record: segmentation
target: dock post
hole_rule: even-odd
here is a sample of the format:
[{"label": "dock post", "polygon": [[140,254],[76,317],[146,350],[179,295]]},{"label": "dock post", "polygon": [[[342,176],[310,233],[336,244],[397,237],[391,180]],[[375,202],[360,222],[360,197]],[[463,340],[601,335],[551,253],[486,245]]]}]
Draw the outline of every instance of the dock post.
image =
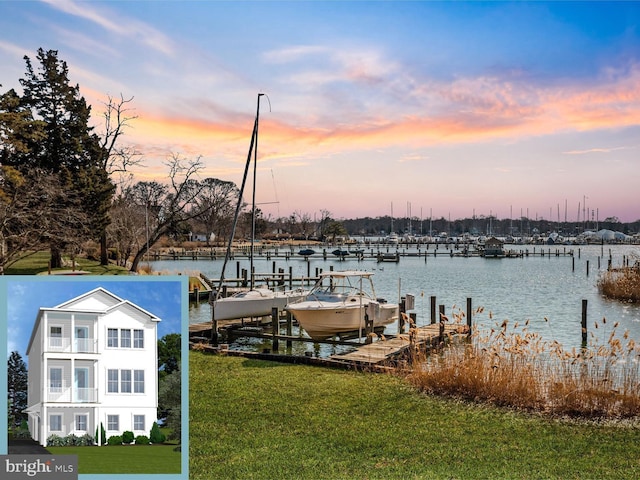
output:
[{"label": "dock post", "polygon": [[588,300],[583,298],[582,303],[582,317],[581,321],[582,343],[582,347],[586,349],[587,343],[587,310]]},{"label": "dock post", "polygon": [[199,305],[199,291],[198,287],[194,287],[193,291],[194,295],[195,304],[198,305]]},{"label": "dock post", "polygon": [[589,260],[587,260],[586,263],[586,275],[588,278],[589,274]]},{"label": "dock post", "polygon": [[404,319],[404,315],[403,315],[406,311],[406,297],[401,297],[401,301],[399,305],[398,327],[398,332],[399,334],[403,334],[405,325]]},{"label": "dock post", "polygon": [[472,298],[468,297],[466,300],[467,319],[468,335],[471,336],[472,332]]},{"label": "dock post", "polygon": [[293,267],[291,266],[290,265],[288,270],[289,272],[289,289],[293,289]]},{"label": "dock post", "polygon": [[572,256],[572,272],[576,271],[575,270],[575,258],[576,257]]},{"label": "dock post", "polygon": [[441,344],[444,340],[444,332],[445,312],[445,306],[443,305],[439,305],[439,341]]},{"label": "dock post", "polygon": [[279,348],[278,338],[279,332],[279,313],[277,307],[273,307],[271,312],[272,322],[272,333],[273,337],[272,342],[272,351],[277,353]]},{"label": "dock post", "polygon": [[287,348],[292,348],[292,341],[290,337],[292,336],[292,315],[290,311],[286,311],[286,333],[289,338],[287,339],[286,344]]},{"label": "dock post", "polygon": [[436,297],[431,295],[430,300],[430,320],[431,324],[435,324],[436,322]]}]

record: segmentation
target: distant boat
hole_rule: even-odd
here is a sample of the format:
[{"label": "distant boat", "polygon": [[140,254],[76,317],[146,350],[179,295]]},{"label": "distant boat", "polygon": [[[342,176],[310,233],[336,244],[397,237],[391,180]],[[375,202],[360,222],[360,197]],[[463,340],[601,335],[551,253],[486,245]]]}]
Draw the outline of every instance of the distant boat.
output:
[{"label": "distant boat", "polygon": [[349,255],[349,253],[347,250],[337,249],[333,251],[332,254],[339,257],[344,257]]},{"label": "distant boat", "polygon": [[394,253],[379,253],[377,256],[377,262],[399,262],[400,256],[398,252]]},{"label": "distant boat", "polygon": [[313,249],[303,249],[298,252],[299,255],[306,257],[313,255],[316,253]]},{"label": "distant boat", "polygon": [[395,232],[391,232],[385,239],[385,243],[392,244],[398,244],[400,240],[399,235]]},{"label": "distant boat", "polygon": [[285,309],[291,312],[305,332],[313,339],[324,339],[338,334],[359,331],[360,337],[366,329],[366,318],[373,322],[373,328],[383,327],[397,320],[399,313],[398,305],[388,303],[384,300],[376,297],[372,277],[373,273],[362,271],[331,271],[322,273],[318,281],[305,298],[288,304]]}]

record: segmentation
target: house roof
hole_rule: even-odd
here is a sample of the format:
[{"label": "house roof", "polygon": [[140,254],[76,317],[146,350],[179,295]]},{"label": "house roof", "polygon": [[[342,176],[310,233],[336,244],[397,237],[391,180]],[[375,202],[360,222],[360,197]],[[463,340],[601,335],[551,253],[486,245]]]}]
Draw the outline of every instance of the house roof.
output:
[{"label": "house roof", "polygon": [[159,317],[128,300],[123,299],[110,292],[102,287],[98,287],[90,291],[53,307],[41,307],[39,311],[34,325],[26,352],[28,356],[35,334],[39,327],[42,317],[45,312],[61,311],[67,312],[105,314],[124,308],[131,308],[139,312],[148,317],[150,321],[157,322],[162,321]]}]

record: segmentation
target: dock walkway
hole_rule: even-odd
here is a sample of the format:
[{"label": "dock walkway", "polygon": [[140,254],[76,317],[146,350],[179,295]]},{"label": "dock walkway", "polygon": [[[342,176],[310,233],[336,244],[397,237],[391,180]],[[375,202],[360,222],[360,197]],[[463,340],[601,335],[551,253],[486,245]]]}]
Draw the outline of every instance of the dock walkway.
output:
[{"label": "dock walkway", "polygon": [[[435,323],[415,328],[414,333],[410,333],[400,334],[388,339],[384,339],[368,344],[360,346],[354,351],[342,354],[331,355],[330,359],[334,360],[343,361],[369,366],[378,365],[401,355],[409,349],[412,344],[418,347],[434,344],[441,335],[440,328],[440,324]],[[466,326],[459,324],[445,324],[442,334],[446,336],[455,334],[466,333]],[[412,341],[411,335],[415,335]]]}]

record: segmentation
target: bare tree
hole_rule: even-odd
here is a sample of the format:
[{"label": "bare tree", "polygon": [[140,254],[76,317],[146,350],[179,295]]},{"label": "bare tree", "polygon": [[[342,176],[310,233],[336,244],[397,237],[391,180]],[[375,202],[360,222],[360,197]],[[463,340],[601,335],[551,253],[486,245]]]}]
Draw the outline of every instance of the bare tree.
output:
[{"label": "bare tree", "polygon": [[178,154],[173,154],[166,164],[169,169],[169,185],[165,185],[154,182],[140,182],[133,187],[132,198],[136,198],[136,205],[145,208],[145,216],[148,232],[144,241],[134,256],[130,269],[132,271],[136,271],[140,262],[151,247],[157,243],[163,236],[176,232],[187,222],[202,215],[208,206],[201,210],[198,206],[198,197],[202,189],[201,183],[194,179],[197,174],[203,167],[201,157],[191,160],[184,159]]},{"label": "bare tree", "polygon": [[[0,169],[0,273],[18,260],[36,252],[48,249],[52,238],[67,245],[72,251],[79,249],[81,244],[90,234],[88,213],[82,208],[83,198],[68,191],[59,176],[42,169],[33,169],[27,174],[23,174],[13,167],[3,166]],[[63,202],[71,207],[66,210],[62,210],[56,206]]]},{"label": "bare tree", "polygon": [[[103,154],[100,166],[112,179],[117,174],[124,174],[132,167],[142,164],[142,154],[133,147],[120,145],[118,141],[123,134],[126,128],[130,126],[130,122],[138,117],[133,114],[133,109],[129,108],[129,104],[133,101],[133,97],[126,99],[121,93],[119,101],[108,94],[107,102],[103,102],[105,109],[103,113],[103,130],[100,136],[100,141]],[[100,239],[100,257],[101,265],[108,265],[107,239],[107,229],[103,229]],[[121,178],[120,185],[125,183]]]},{"label": "bare tree", "polygon": [[212,233],[219,238],[228,234],[231,227],[235,206],[238,200],[239,190],[233,182],[220,180],[215,178],[208,178],[201,182],[201,190],[199,195],[196,200],[196,206],[201,213],[198,219],[205,226],[207,237],[207,246]]}]

